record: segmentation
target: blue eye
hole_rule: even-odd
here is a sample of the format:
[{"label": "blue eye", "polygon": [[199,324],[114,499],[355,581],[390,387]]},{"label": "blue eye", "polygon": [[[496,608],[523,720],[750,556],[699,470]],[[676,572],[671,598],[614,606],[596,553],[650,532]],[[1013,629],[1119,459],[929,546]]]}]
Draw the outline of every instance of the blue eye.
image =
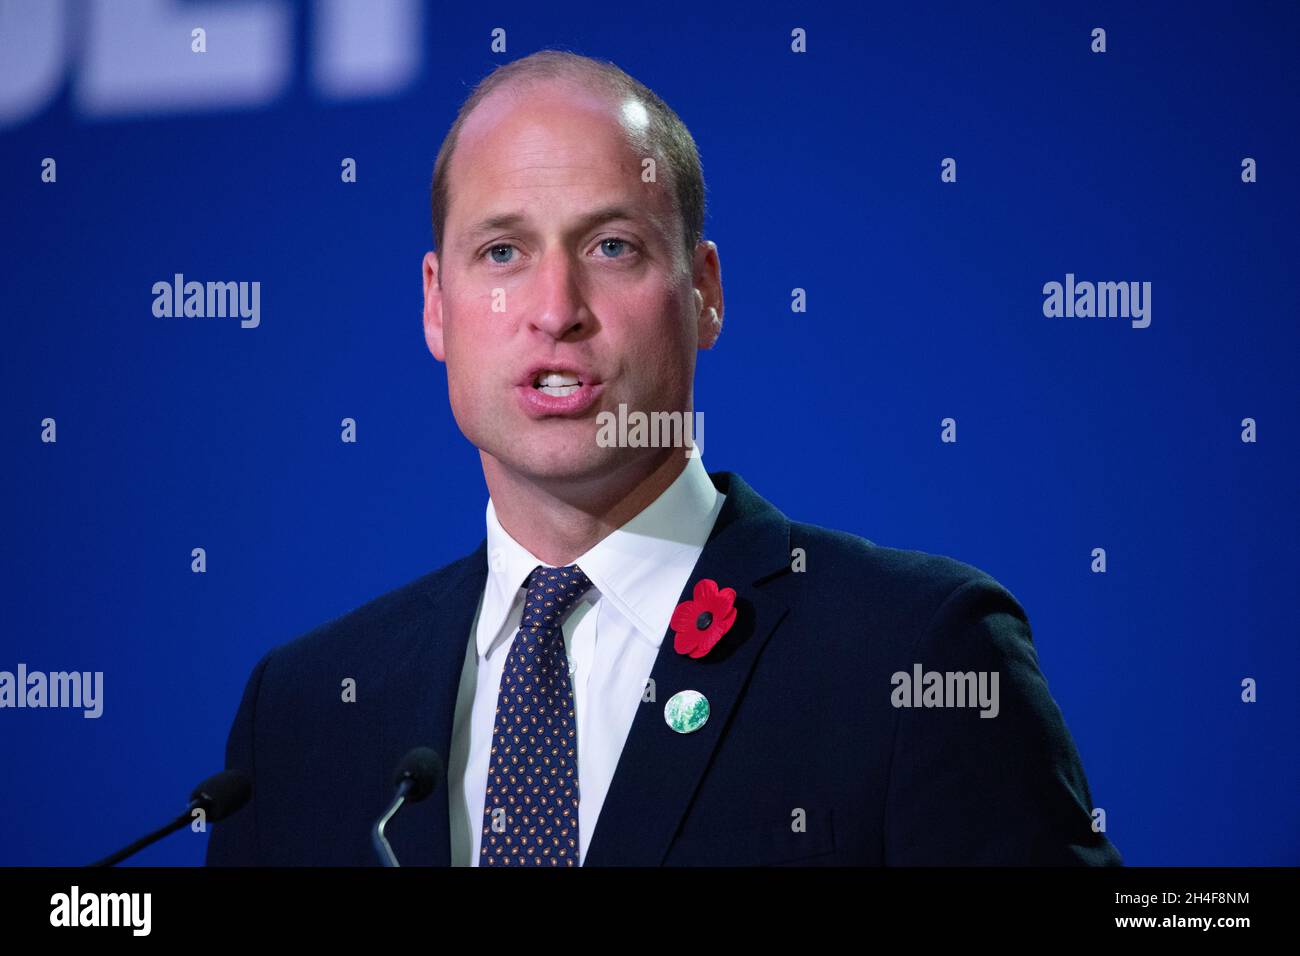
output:
[{"label": "blue eye", "polygon": [[[637,248],[629,241],[619,238],[608,238],[600,241],[599,246],[605,257],[610,259],[625,258]],[[511,243],[500,243],[489,247],[486,252],[491,262],[502,265],[509,264],[514,260],[513,252],[517,251]]]}]

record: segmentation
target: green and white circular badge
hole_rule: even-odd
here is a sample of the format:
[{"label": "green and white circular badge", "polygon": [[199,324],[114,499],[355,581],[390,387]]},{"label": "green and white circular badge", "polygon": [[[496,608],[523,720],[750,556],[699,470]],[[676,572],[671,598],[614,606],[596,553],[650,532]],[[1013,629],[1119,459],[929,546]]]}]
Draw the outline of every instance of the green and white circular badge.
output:
[{"label": "green and white circular badge", "polygon": [[665,721],[672,730],[682,734],[692,733],[704,726],[710,715],[710,707],[707,698],[696,690],[684,690],[675,694],[667,701],[664,711]]}]

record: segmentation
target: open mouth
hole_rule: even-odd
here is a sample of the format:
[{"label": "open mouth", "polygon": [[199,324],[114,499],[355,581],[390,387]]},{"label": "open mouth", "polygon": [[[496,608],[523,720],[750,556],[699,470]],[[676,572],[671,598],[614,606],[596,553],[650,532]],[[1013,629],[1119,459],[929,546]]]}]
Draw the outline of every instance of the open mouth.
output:
[{"label": "open mouth", "polygon": [[533,382],[533,388],[547,395],[558,397],[563,397],[571,395],[578,391],[582,383],[574,373],[542,370],[538,373]]}]

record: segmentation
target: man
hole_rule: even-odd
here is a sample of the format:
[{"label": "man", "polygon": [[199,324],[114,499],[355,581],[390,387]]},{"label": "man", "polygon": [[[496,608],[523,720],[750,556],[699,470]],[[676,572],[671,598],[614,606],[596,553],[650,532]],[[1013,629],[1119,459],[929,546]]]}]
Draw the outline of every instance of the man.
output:
[{"label": "man", "polygon": [[[491,73],[464,104],[437,158],[432,199],[436,249],[424,258],[425,336],[432,355],[446,364],[450,404],[460,429],[479,450],[489,492],[486,537],[475,552],[271,652],[254,668],[229,737],[227,764],[254,774],[252,805],[213,829],[209,864],[376,864],[367,831],[393,795],[393,771],[408,749],[425,744],[447,758],[446,785],[395,817],[387,836],[402,865],[1118,864],[1118,851],[1092,825],[1090,796],[1077,751],[1039,670],[1024,609],[998,582],[969,565],[789,520],[732,472],[707,473],[691,447],[622,447],[601,438],[600,421],[619,410],[692,414],[696,350],[713,347],[722,328],[723,300],[717,246],[702,239],[705,191],[693,139],[658,96],[610,64],[546,50]],[[356,702],[339,702],[343,681],[355,681]]]}]

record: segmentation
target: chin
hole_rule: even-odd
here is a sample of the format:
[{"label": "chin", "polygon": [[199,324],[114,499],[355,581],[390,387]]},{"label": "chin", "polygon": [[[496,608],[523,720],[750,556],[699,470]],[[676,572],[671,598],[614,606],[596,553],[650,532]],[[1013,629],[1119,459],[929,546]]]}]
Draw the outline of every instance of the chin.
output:
[{"label": "chin", "polygon": [[506,443],[505,454],[496,456],[508,468],[537,480],[580,480],[599,476],[617,468],[619,463],[618,448],[600,448],[596,443],[594,432],[589,431],[585,434],[558,434],[522,438]]},{"label": "chin", "polygon": [[521,470],[539,480],[564,480],[581,481],[609,473],[616,465],[615,461],[604,456],[589,453],[578,456],[570,456],[556,455],[549,452],[534,456],[521,463]]}]

